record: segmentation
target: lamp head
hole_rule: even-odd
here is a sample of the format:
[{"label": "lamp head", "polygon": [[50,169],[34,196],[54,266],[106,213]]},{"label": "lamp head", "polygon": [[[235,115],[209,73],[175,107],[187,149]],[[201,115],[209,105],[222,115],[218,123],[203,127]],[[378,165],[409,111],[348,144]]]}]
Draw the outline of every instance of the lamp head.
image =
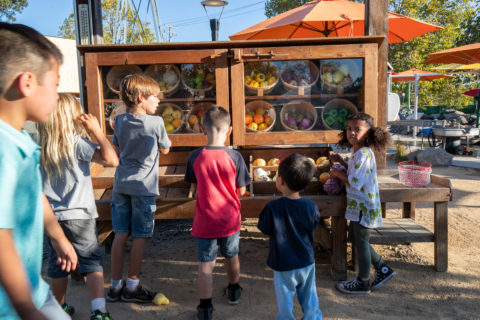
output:
[{"label": "lamp head", "polygon": [[216,7],[222,7],[227,5],[228,3],[227,1],[217,0],[204,0],[206,1],[201,1],[201,3],[203,6]]}]

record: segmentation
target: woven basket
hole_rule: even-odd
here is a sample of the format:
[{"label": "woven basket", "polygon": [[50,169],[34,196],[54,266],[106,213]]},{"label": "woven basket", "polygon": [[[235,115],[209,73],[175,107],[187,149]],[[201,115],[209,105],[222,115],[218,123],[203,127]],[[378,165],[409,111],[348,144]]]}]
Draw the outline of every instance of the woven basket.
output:
[{"label": "woven basket", "polygon": [[117,116],[126,112],[126,107],[124,103],[122,102],[115,102],[114,104],[113,102],[114,107],[108,119],[109,124],[112,130],[114,129],[114,126],[115,120]]},{"label": "woven basket", "polygon": [[[354,64],[349,62],[348,58],[343,62],[344,59],[337,60],[332,60],[325,63],[321,65],[321,71],[320,75],[322,82],[323,91],[334,92],[338,94],[343,94],[345,90],[346,90],[352,86],[354,82],[353,83],[352,75],[358,74],[358,67]],[[341,72],[342,65],[347,69],[343,75],[343,80],[337,83],[326,81],[330,76],[326,76],[329,72],[333,81],[333,74],[338,71]],[[344,74],[348,72],[348,74]]]},{"label": "woven basket", "polygon": [[[288,103],[283,106],[280,112],[280,120],[282,125],[284,129],[292,131],[299,131],[312,130],[316,123],[317,119],[317,113],[314,107],[311,103],[301,100],[296,100]],[[310,126],[306,128],[302,128],[298,127],[301,122],[296,120],[301,116],[304,118],[308,118],[312,121]],[[294,128],[288,125],[287,125],[289,117],[295,119],[296,124]],[[290,124],[293,126],[293,123]]]},{"label": "woven basket", "polygon": [[[245,64],[244,71],[245,69],[244,75],[245,79],[244,81],[245,87],[249,93],[251,93],[260,96],[273,90],[279,81],[280,75],[279,71],[277,66],[268,62],[250,62]],[[258,86],[252,86],[251,82],[247,84],[246,80],[247,76],[251,78],[257,82],[255,78],[258,73],[262,73],[265,77],[265,81],[263,82],[268,82],[269,85],[262,86],[261,84]],[[269,82],[268,81],[273,76],[275,80]],[[261,90],[264,94],[259,94]]]},{"label": "woven basket", "polygon": [[175,127],[175,126],[171,120],[170,122],[170,117],[167,115],[164,116],[163,114],[169,106],[175,113],[181,112],[180,113],[180,125],[179,125],[175,128],[169,132],[167,129],[168,134],[172,134],[180,132],[185,122],[184,117],[183,111],[181,107],[175,104],[171,103],[160,103],[158,107],[156,113],[157,115],[162,116],[165,124],[166,130],[168,124],[173,124],[171,125]]},{"label": "woven basket", "polygon": [[[306,60],[301,60],[297,61],[288,61],[283,63],[281,70],[281,80],[283,85],[287,90],[303,88],[306,89],[310,88],[316,84],[319,78],[320,73],[318,68],[312,61]],[[288,80],[287,78],[296,72],[298,73],[300,69],[300,74],[298,79],[292,79]],[[289,83],[293,80],[297,81],[296,85]],[[305,82],[301,84],[302,78]],[[311,79],[307,79],[308,76]]]},{"label": "woven basket", "polygon": [[[207,64],[201,63],[199,64],[183,64],[181,74],[181,80],[183,84],[191,93],[196,94],[203,96],[205,95],[205,92],[212,90],[215,86],[215,67],[211,64]],[[198,75],[204,72],[204,77],[203,84],[202,88],[195,88],[192,84],[193,79]],[[209,82],[206,78],[209,73],[213,74],[213,81]]]},{"label": "woven basket", "polygon": [[[201,102],[196,104],[195,104],[188,113],[185,120],[185,130],[190,133],[203,133],[202,126],[203,122],[202,118],[203,114],[207,108],[215,105],[214,103],[208,102]],[[197,120],[198,126],[195,126],[190,120],[191,115],[192,116],[196,116]]]},{"label": "woven basket", "polygon": [[246,126],[246,130],[249,132],[266,132],[271,131],[274,126],[276,119],[276,113],[274,107],[270,104],[264,101],[260,100],[255,100],[250,102],[245,105],[245,109],[246,115],[250,113],[254,113],[255,114],[257,109],[261,108],[265,110],[265,115],[268,115],[273,120],[272,123],[262,130],[254,130],[248,127],[247,123]]},{"label": "woven basket", "polygon": [[[354,104],[348,100],[344,99],[332,99],[326,103],[321,113],[321,118],[323,126],[327,129],[332,130],[341,130],[344,128],[346,119],[348,115],[354,113],[358,112],[358,110]],[[334,109],[337,110],[337,114],[332,114],[330,111]],[[344,109],[347,111],[340,111]],[[333,119],[333,121],[328,119]]]},{"label": "woven basket", "polygon": [[128,75],[135,74],[142,74],[142,70],[139,66],[135,65],[119,65],[117,66],[113,66],[108,72],[106,77],[106,81],[107,85],[112,92],[119,94],[120,90],[120,84],[123,78]]},{"label": "woven basket", "polygon": [[[164,97],[172,96],[177,90],[179,86],[180,82],[180,71],[175,65],[171,64],[155,64],[147,67],[144,74],[153,78],[158,82]],[[171,80],[164,78],[168,71],[169,73],[173,72],[176,78],[174,83],[170,83],[165,80]],[[164,87],[170,85],[170,87]]]}]

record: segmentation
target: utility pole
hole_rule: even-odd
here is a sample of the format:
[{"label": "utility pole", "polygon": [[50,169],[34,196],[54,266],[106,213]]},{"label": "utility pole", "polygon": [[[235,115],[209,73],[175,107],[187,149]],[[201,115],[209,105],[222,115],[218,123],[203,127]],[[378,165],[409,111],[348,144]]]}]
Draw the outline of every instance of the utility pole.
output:
[{"label": "utility pole", "polygon": [[165,25],[165,27],[167,27],[169,31],[168,32],[168,42],[171,42],[172,38],[176,35],[178,34],[175,32],[173,32],[173,29],[177,29],[178,28],[173,25]]}]

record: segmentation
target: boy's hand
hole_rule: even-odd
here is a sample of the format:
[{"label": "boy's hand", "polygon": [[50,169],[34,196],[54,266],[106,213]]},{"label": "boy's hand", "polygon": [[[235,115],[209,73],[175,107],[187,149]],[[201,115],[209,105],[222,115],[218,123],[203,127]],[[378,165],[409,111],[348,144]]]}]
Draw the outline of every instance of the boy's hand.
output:
[{"label": "boy's hand", "polygon": [[73,271],[77,265],[77,256],[75,251],[73,247],[66,237],[63,237],[62,240],[58,241],[54,239],[50,239],[53,248],[57,254],[58,258],[57,259],[57,265],[61,265],[61,269],[67,272]]},{"label": "boy's hand", "polygon": [[95,116],[91,114],[82,114],[79,118],[82,124],[86,129],[89,133],[94,133],[101,132],[100,124]]}]

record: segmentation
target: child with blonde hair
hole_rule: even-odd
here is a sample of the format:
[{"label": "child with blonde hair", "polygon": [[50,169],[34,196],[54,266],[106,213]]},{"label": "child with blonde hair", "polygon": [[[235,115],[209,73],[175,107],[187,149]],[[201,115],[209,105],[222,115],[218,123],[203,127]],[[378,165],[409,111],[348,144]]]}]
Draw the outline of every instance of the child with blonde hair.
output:
[{"label": "child with blonde hair", "polygon": [[[115,120],[112,142],[120,156],[120,163],[116,171],[112,199],[112,224],[115,235],[111,252],[111,286],[107,295],[107,300],[113,302],[121,300],[127,302],[147,303],[152,301],[156,293],[147,289],[140,284],[140,273],[146,240],[153,235],[156,206],[155,196],[159,195],[159,168],[159,153],[168,154],[171,145],[162,118],[154,115],[158,106],[160,89],[158,84],[154,79],[143,75],[135,74],[124,77],[120,86],[120,96],[127,109],[126,113],[119,115]],[[132,245],[130,251],[128,275],[126,283],[123,282],[123,263],[126,244],[129,234],[133,237]]]},{"label": "child with blonde hair", "polygon": [[[79,259],[81,273],[86,274],[87,284],[90,293],[92,313],[90,319],[112,319],[106,308],[104,292],[103,271],[103,250],[98,246],[96,231],[96,223],[97,213],[90,174],[90,165],[92,161],[108,166],[118,166],[118,158],[114,149],[103,133],[95,116],[83,113],[82,107],[75,97],[69,94],[60,93],[56,109],[50,115],[47,121],[37,124],[41,149],[41,170],[43,177],[43,188],[55,215],[66,235],[73,245]],[[47,275],[52,278],[51,282],[52,292],[67,313],[73,316],[74,308],[66,304],[65,300],[68,281],[68,272],[64,271],[56,264],[57,256],[51,249]],[[90,141],[90,134],[99,144]],[[52,244],[48,243],[50,249]]]}]

